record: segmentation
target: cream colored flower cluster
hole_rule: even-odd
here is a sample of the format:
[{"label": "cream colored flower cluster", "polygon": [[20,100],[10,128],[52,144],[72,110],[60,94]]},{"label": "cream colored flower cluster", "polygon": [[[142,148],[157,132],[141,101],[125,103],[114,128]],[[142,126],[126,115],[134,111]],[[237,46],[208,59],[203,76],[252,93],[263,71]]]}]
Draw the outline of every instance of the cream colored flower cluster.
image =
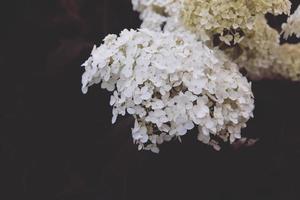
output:
[{"label": "cream colored flower cluster", "polygon": [[276,15],[284,13],[289,14],[291,3],[287,0],[239,0],[235,1],[231,0],[183,0],[182,14],[183,20],[185,25],[195,32],[201,32],[206,31],[210,38],[217,36],[228,45],[239,43],[243,38],[243,36],[252,30],[257,17],[261,16],[267,13],[277,14]]},{"label": "cream colored flower cluster", "polygon": [[268,25],[266,19],[262,16],[256,18],[253,28],[238,45],[228,50],[233,51],[228,54],[241,68],[246,69],[248,76],[253,80],[261,79],[266,78],[274,78],[275,75],[273,69],[277,58],[277,52],[279,51],[280,43],[280,37],[279,33]]},{"label": "cream colored flower cluster", "polygon": [[283,24],[284,37],[287,38],[292,35],[294,34],[298,37],[300,37],[300,5],[295,12],[289,17],[287,23]]},{"label": "cream colored flower cluster", "polygon": [[248,76],[253,80],[258,80],[267,78],[270,79],[284,78],[285,79],[295,81],[300,81],[300,75],[299,77],[300,69],[300,45],[289,44],[281,45],[280,42],[280,36],[279,32],[269,26],[265,18],[262,16],[256,19],[253,30],[236,46],[225,51],[234,62],[238,64],[242,68],[247,70]]},{"label": "cream colored flower cluster", "polygon": [[286,79],[289,79],[295,81],[300,81],[300,44],[285,44],[280,46],[277,50],[277,57],[272,70],[274,74],[277,74]]},{"label": "cream colored flower cluster", "polygon": [[138,144],[140,149],[150,150],[157,153],[159,150],[158,145],[175,137],[179,138],[195,127],[199,130],[198,139],[203,142],[212,145],[215,149],[219,149],[218,141],[221,140],[233,142],[241,137],[241,130],[252,115],[254,104],[250,83],[240,74],[236,65],[211,50],[201,42],[197,42],[194,35],[187,33],[156,32],[141,28],[138,32],[125,30],[119,36],[113,35],[107,36],[101,46],[92,50],[91,57],[82,65],[86,67],[82,79],[82,89],[85,94],[89,86],[100,83],[103,88],[113,92],[110,103],[113,108],[113,118],[111,122],[115,123],[118,115],[131,114],[135,119],[135,124],[132,130],[133,141]]}]

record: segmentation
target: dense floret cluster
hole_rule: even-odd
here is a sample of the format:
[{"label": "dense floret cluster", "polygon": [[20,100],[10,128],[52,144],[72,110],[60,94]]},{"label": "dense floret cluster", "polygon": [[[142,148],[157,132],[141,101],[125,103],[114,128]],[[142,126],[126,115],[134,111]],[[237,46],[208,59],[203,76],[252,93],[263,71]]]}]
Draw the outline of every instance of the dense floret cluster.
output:
[{"label": "dense floret cluster", "polygon": [[206,143],[211,144],[217,149],[219,148],[216,141],[211,139],[216,137],[233,142],[241,137],[240,133],[242,128],[251,116],[254,107],[251,86],[245,77],[240,74],[236,65],[213,52],[201,42],[197,42],[194,36],[188,33],[165,33],[150,31],[144,28],[138,31],[124,30],[119,37],[112,35],[107,36],[101,46],[93,50],[91,56],[84,65],[86,70],[82,78],[83,92],[87,92],[88,86],[101,82],[102,88],[113,92],[110,103],[113,108],[113,124],[118,115],[123,115],[127,113],[134,116],[135,124],[132,130],[132,136],[135,142],[139,144],[139,148],[148,149],[158,153],[157,145],[170,140],[174,137],[181,137],[194,127],[198,127],[199,131],[198,139]]},{"label": "dense floret cluster", "polygon": [[[198,129],[198,140],[210,145],[219,150],[219,141],[232,142],[241,138],[241,130],[252,116],[254,105],[253,95],[251,91],[251,85],[239,70],[245,71],[247,77],[253,80],[282,78],[294,81],[300,81],[300,46],[296,44],[280,44],[280,32],[270,27],[265,17],[267,13],[275,15],[283,14],[290,15],[291,4],[289,0],[183,0],[131,0],[135,11],[139,11],[142,22],[140,30],[123,30],[120,35],[110,35],[105,38],[103,44],[94,48],[89,59],[83,64],[85,71],[82,77],[82,90],[85,94],[90,86],[100,83],[102,88],[112,92],[110,104],[113,108],[113,115],[112,122],[115,123],[119,115],[132,115],[135,120],[132,130],[133,139],[140,149],[144,149],[159,152],[158,145],[175,138],[179,139],[193,129]],[[300,6],[282,27],[285,39],[294,34],[300,38]]]},{"label": "dense floret cluster", "polygon": [[251,0],[253,1],[243,0],[236,1],[228,0],[184,0],[182,11],[184,24],[186,25],[195,32],[202,32],[204,29],[211,39],[215,36],[219,36],[220,40],[229,45],[239,43],[248,32],[252,30],[257,17],[261,16],[269,12],[275,14],[289,13],[291,3],[287,0]]}]

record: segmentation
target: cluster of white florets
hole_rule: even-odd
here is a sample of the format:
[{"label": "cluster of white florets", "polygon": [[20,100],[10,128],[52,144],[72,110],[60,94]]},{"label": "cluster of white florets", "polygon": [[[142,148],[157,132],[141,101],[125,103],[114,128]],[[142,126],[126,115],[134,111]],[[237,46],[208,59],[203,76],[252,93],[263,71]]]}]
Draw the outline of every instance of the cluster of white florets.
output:
[{"label": "cluster of white florets", "polygon": [[294,34],[298,37],[300,37],[300,5],[295,12],[289,17],[287,23],[283,24],[284,37],[287,38],[290,36],[292,36]]},{"label": "cluster of white florets", "polygon": [[113,118],[111,122],[115,123],[118,115],[130,114],[136,119],[131,135],[140,148],[158,152],[158,145],[173,138],[179,138],[195,127],[199,129],[198,139],[202,142],[213,145],[216,149],[220,149],[216,138],[232,142],[241,138],[241,129],[252,115],[254,105],[251,84],[239,73],[236,65],[215,53],[202,43],[196,40],[194,35],[187,33],[154,32],[144,28],[138,31],[132,30],[123,30],[119,37],[115,35],[108,35],[101,46],[92,50],[91,57],[82,65],[86,67],[82,79],[82,89],[85,94],[89,86],[100,83],[103,89],[113,92],[110,103],[113,108]]},{"label": "cluster of white florets", "polygon": [[163,30],[168,31],[183,31],[184,29],[180,19],[181,4],[181,0],[132,0],[133,8],[135,10],[139,12],[140,12],[140,17],[142,21],[141,28],[146,28],[152,30],[159,31]]}]

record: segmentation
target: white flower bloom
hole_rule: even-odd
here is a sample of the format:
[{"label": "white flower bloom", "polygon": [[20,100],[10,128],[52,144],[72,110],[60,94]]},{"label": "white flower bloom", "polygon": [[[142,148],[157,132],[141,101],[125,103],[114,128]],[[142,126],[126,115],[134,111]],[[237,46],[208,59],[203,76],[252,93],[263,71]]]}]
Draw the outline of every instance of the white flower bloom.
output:
[{"label": "white flower bloom", "polygon": [[[134,116],[135,120],[132,136],[139,149],[144,149],[159,153],[158,145],[175,137],[179,139],[195,127],[199,129],[199,140],[218,149],[218,144],[210,138],[217,137],[232,142],[240,137],[241,129],[252,115],[254,105],[251,85],[238,71],[238,67],[233,63],[220,56],[202,43],[196,40],[196,36],[186,32],[157,32],[146,29],[140,29],[139,31],[131,30],[123,30],[119,37],[111,35],[104,39],[104,43],[99,48],[94,48],[88,61],[83,64],[85,71],[82,77],[82,90],[85,94],[91,85],[99,83],[106,89],[113,92],[110,103],[113,108],[113,118],[111,122],[115,123],[118,115],[123,115],[127,113]],[[163,0],[155,2],[166,2]]]}]

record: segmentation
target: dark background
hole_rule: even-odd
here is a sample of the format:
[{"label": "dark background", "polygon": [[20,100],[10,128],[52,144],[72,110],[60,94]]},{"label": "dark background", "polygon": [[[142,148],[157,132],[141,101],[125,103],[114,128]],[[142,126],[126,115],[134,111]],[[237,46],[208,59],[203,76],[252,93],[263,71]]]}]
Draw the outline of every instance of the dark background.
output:
[{"label": "dark background", "polygon": [[[81,93],[81,77],[83,70],[80,66],[88,57],[94,43],[99,44],[107,33],[118,33],[125,28],[137,28],[140,23],[137,13],[133,12],[129,0],[5,0],[1,1],[0,62],[0,199],[7,200],[13,199],[46,200],[90,200],[179,199],[232,200],[300,200],[300,84],[286,81],[264,81],[252,83],[256,99],[255,118],[250,121],[247,128],[243,132],[244,136],[261,139],[255,146],[237,149],[225,145],[221,152],[216,152],[209,147],[196,141],[196,134],[192,133],[184,137],[181,145],[176,141],[162,145],[160,155],[145,152],[138,152],[136,146],[132,144],[130,133],[131,120],[127,118],[120,119],[115,126],[111,126],[111,109],[108,105],[110,95],[95,85],[86,96]],[[278,28],[285,17],[268,17],[273,27]],[[294,37],[289,42],[296,42]]]}]

